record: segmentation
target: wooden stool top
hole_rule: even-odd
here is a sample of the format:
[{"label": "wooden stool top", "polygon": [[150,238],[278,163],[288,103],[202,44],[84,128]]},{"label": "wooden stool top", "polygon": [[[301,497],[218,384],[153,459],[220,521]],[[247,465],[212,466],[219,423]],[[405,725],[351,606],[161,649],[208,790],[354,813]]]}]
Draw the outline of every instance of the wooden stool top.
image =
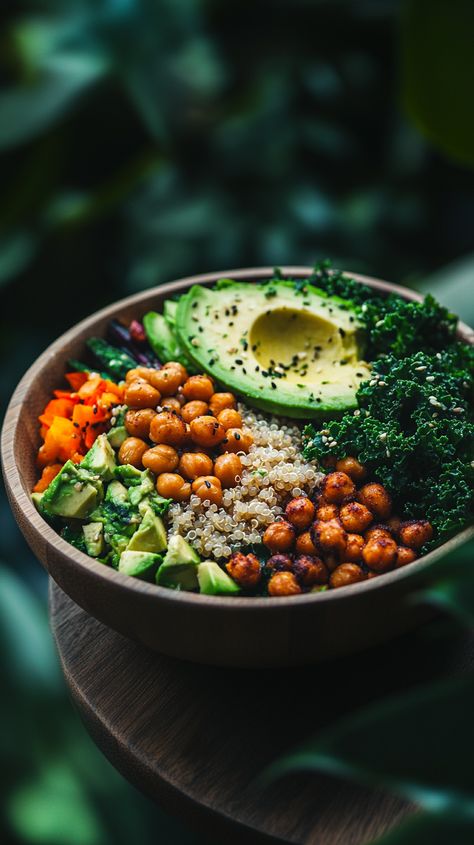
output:
[{"label": "wooden stool top", "polygon": [[255,784],[255,779],[267,765],[335,719],[393,691],[402,691],[441,673],[463,669],[472,659],[474,641],[465,638],[446,642],[428,636],[426,628],[370,652],[328,664],[288,670],[253,670],[219,669],[184,663],[154,654],[109,629],[85,613],[51,581],[50,602],[51,623],[65,676],[74,700],[94,740],[119,771],[145,793],[194,828],[223,843],[281,842],[317,845],[363,845],[402,820],[413,809],[399,798],[355,786],[349,782],[318,774],[288,776],[265,789]]}]

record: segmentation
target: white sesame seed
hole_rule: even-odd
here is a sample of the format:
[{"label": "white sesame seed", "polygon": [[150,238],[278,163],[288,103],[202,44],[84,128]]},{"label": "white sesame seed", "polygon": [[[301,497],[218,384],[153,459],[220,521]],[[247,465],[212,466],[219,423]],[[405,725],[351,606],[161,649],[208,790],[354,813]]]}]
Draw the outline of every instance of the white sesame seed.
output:
[{"label": "white sesame seed", "polygon": [[382,386],[386,386],[386,382],[384,381],[379,381],[379,386],[384,387]]},{"label": "white sesame seed", "polygon": [[298,359],[302,360],[306,358],[307,356],[307,352],[298,352],[297,355]]},{"label": "white sesame seed", "polygon": [[384,319],[380,319],[375,323],[375,327],[379,327],[383,325],[384,323]]},{"label": "white sesame seed", "polygon": [[326,444],[328,441],[328,437],[326,435],[322,435],[322,440],[323,444]]},{"label": "white sesame seed", "polygon": [[426,370],[427,368],[427,366],[419,366],[415,368],[415,371],[421,372]]},{"label": "white sesame seed", "polygon": [[354,409],[353,415],[356,417],[360,416],[360,411],[361,410],[357,409],[355,411]]},{"label": "white sesame seed", "polygon": [[329,443],[329,447],[332,448],[336,446],[337,446],[337,441],[333,440]]},{"label": "white sesame seed", "polygon": [[433,376],[427,376],[425,380],[427,381],[425,382],[429,382],[431,383],[435,381],[435,377]]},{"label": "white sesame seed", "polygon": [[191,343],[194,347],[198,347],[200,346],[200,342],[198,338],[193,338],[191,342]]},{"label": "white sesame seed", "polygon": [[461,407],[456,407],[452,409],[454,414],[455,413],[458,414],[463,413],[463,410],[465,410]]},{"label": "white sesame seed", "polygon": [[379,439],[383,442],[387,439],[387,432],[383,432],[379,435]]}]

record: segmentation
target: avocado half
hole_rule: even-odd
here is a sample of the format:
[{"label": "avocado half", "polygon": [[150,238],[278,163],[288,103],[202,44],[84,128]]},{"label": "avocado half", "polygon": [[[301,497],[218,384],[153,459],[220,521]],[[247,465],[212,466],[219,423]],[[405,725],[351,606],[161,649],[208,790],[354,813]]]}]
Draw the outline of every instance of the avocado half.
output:
[{"label": "avocado half", "polygon": [[248,399],[250,404],[269,412],[297,418],[325,417],[357,408],[356,394],[359,384],[370,376],[370,367],[363,359],[363,330],[350,303],[336,297],[331,297],[311,285],[300,286],[290,281],[271,281],[259,285],[222,280],[213,290],[196,284],[180,299],[176,315],[176,330],[180,344],[194,364],[211,375],[222,385]]}]

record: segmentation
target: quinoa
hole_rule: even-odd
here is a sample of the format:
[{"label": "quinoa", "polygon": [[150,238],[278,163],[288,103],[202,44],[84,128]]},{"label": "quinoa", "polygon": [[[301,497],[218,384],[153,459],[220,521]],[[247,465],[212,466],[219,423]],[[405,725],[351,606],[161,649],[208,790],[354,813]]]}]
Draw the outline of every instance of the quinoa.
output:
[{"label": "quinoa", "polygon": [[202,556],[216,559],[229,557],[237,548],[259,543],[267,526],[281,516],[285,506],[292,496],[311,495],[323,480],[324,474],[319,471],[317,462],[304,460],[302,456],[302,433],[298,425],[291,421],[265,415],[240,404],[239,409],[242,416],[244,428],[252,434],[254,441],[248,454],[239,453],[243,467],[242,477],[236,487],[223,491],[223,500],[221,508],[193,494],[188,502],[172,504],[169,511],[169,533],[180,534]]}]

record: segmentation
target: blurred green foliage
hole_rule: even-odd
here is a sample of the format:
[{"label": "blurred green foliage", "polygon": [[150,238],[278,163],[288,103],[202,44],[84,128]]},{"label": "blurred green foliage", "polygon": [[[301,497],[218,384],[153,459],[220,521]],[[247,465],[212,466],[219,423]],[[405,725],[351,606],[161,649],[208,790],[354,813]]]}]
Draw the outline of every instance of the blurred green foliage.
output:
[{"label": "blurred green foliage", "polygon": [[[259,264],[308,263],[330,254],[336,265],[427,288],[473,323],[474,217],[473,130],[469,87],[472,83],[472,5],[469,0],[306,0],[227,0],[18,0],[3,9],[5,25],[0,36],[0,281],[3,301],[0,342],[3,365],[0,394],[3,406],[24,369],[56,335],[96,308],[132,291],[187,274]],[[185,833],[157,814],[116,775],[85,736],[66,702],[46,627],[44,575],[29,553],[4,503],[0,511],[0,535],[5,565],[0,571],[0,650],[6,678],[0,713],[15,722],[2,740],[3,833],[19,842],[63,842],[64,819],[75,813],[77,845],[152,841],[189,842]],[[459,607],[459,588],[438,585],[438,601]],[[420,842],[428,829],[415,826],[403,842]],[[444,827],[437,821],[428,834],[434,845]]]}]

